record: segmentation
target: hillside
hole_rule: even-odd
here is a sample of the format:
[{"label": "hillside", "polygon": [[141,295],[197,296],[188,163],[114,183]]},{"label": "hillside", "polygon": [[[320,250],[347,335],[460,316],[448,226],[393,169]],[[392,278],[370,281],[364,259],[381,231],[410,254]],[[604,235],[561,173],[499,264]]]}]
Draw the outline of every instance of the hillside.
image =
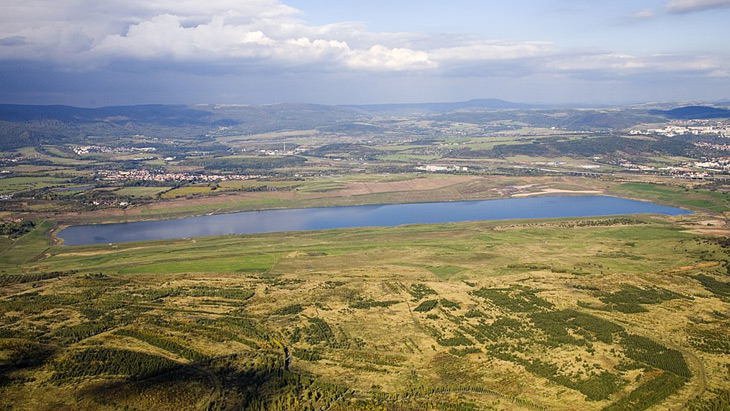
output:
[{"label": "hillside", "polygon": [[680,120],[699,119],[730,118],[730,110],[705,106],[687,106],[665,111],[659,110],[652,110],[650,113],[663,116],[667,118]]}]

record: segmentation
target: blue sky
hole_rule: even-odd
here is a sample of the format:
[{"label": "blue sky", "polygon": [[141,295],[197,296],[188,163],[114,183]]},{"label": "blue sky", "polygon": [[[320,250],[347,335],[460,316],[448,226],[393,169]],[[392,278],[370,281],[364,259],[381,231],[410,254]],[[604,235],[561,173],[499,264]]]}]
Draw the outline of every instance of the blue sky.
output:
[{"label": "blue sky", "polygon": [[514,0],[510,1],[354,0],[87,0],[4,0],[0,23],[0,102],[89,106],[154,103],[245,103],[308,102],[331,104],[449,101],[491,97],[523,102],[556,103],[622,103],[677,100],[712,101],[730,96],[730,0]]}]

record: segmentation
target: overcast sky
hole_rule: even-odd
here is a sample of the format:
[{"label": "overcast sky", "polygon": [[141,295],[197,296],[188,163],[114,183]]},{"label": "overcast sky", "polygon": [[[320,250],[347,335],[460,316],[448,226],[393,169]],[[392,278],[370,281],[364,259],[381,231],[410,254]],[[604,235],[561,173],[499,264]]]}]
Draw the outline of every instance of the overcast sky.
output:
[{"label": "overcast sky", "polygon": [[618,103],[679,100],[716,100],[730,97],[730,0],[355,0],[1,0],[0,27],[0,102],[89,106],[159,103],[244,103],[306,102],[332,104],[444,101],[494,97],[519,102],[566,103]]}]

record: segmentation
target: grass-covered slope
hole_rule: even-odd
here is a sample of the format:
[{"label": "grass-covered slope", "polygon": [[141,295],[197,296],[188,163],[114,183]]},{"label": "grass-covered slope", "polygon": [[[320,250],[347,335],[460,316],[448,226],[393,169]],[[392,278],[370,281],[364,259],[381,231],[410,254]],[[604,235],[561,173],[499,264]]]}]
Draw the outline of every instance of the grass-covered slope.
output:
[{"label": "grass-covered slope", "polygon": [[464,409],[644,409],[652,406],[677,407],[701,394],[692,404],[712,403],[717,389],[727,389],[729,302],[725,288],[730,287],[726,261],[730,258],[726,242],[690,235],[667,223],[647,217],[450,224],[222,237],[82,247],[52,247],[30,235],[26,248],[17,248],[12,260],[6,258],[0,297],[0,393],[7,404],[27,409],[70,408],[95,409]]}]

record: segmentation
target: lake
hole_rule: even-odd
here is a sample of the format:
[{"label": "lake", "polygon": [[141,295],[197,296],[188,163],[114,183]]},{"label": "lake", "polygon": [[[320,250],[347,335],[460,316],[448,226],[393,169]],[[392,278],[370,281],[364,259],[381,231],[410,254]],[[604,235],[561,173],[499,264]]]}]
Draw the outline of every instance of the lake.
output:
[{"label": "lake", "polygon": [[248,234],[287,231],[296,231],[375,226],[395,226],[407,224],[424,224],[471,221],[536,218],[579,217],[648,213],[670,215],[691,214],[686,210],[645,202],[606,196],[579,196],[575,197],[547,197],[424,203],[315,208],[270,210],[194,217],[172,220],[74,226],[62,230],[59,235],[66,245],[83,245],[151,240],[171,239],[232,234]]}]

